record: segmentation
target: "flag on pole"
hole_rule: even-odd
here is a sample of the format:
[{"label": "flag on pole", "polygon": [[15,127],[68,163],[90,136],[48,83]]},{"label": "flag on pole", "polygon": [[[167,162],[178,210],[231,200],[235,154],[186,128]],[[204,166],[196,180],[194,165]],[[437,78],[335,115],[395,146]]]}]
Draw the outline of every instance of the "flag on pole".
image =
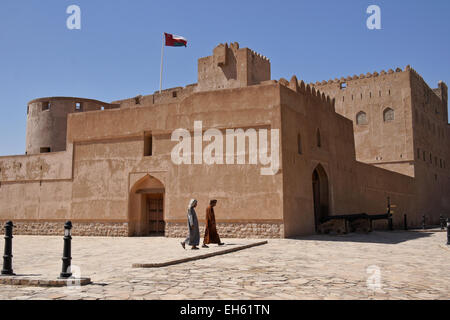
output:
[{"label": "flag on pole", "polygon": [[161,60],[160,81],[160,88],[159,92],[161,93],[162,92],[162,88],[163,68],[164,47],[165,46],[180,47],[182,46],[187,47],[187,40],[183,37],[171,34],[165,33],[164,32],[163,39],[163,40],[161,52]]},{"label": "flag on pole", "polygon": [[178,47],[182,46],[187,47],[187,40],[183,37],[166,33],[164,33],[165,37],[165,45],[168,46]]}]

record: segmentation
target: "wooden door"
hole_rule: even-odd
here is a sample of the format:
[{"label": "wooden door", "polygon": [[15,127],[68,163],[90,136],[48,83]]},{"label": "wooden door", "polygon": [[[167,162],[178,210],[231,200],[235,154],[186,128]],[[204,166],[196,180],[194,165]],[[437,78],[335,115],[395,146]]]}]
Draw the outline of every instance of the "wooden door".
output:
[{"label": "wooden door", "polygon": [[149,229],[149,234],[153,235],[157,234],[159,235],[163,235],[165,230],[165,226],[163,210],[163,194],[158,194],[156,195],[148,195],[147,200],[147,214]]}]

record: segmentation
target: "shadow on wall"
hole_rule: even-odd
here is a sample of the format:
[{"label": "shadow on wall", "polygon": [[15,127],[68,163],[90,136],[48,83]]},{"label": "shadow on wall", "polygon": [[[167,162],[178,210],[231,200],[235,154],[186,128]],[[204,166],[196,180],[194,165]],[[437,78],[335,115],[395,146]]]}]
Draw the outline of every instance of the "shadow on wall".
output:
[{"label": "shadow on wall", "polygon": [[[237,67],[238,67],[236,59],[233,53],[229,53],[227,56],[227,63],[224,65],[220,66],[227,80],[237,80]],[[227,49],[230,50],[231,52],[231,49]]]},{"label": "shadow on wall", "polygon": [[380,231],[375,231],[367,234],[357,233],[351,233],[343,235],[316,235],[301,237],[289,238],[293,240],[312,241],[341,242],[354,242],[367,243],[390,244],[397,244],[426,237],[430,237],[435,232],[399,231],[392,231],[388,232]]}]

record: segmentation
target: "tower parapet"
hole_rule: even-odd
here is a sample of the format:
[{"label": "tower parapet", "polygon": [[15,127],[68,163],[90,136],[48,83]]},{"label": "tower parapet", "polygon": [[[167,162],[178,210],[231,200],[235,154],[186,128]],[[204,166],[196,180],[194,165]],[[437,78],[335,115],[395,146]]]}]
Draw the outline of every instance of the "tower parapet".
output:
[{"label": "tower parapet", "polygon": [[432,90],[437,94],[437,95],[445,106],[448,106],[448,87],[445,82],[441,81],[439,81],[438,84],[438,88]]},{"label": "tower parapet", "polygon": [[213,55],[211,56],[199,59],[198,64],[198,85],[196,91],[202,91],[244,87],[259,84],[264,81],[270,80],[271,76],[270,67],[270,62],[268,58],[247,48],[239,48],[239,44],[236,42],[228,44],[219,44],[213,51]]},{"label": "tower parapet", "polygon": [[415,72],[408,64],[403,70],[400,68],[396,68],[395,71],[392,68],[387,71],[383,70],[380,72],[375,71],[374,73],[369,72],[365,74],[356,75],[344,77],[321,81],[317,81],[316,83],[310,83],[310,86],[316,87],[320,87],[327,86],[341,88],[349,82],[366,79],[379,77],[381,76],[392,75],[398,73],[409,71],[411,70]]},{"label": "tower parapet", "polygon": [[434,91],[438,96],[442,102],[443,108],[444,118],[447,122],[448,124],[448,87],[445,82],[441,81],[439,81],[437,89],[434,89]]},{"label": "tower parapet", "polygon": [[120,107],[119,105],[111,104],[95,100],[79,98],[65,97],[51,97],[47,98],[42,98],[30,101],[27,107],[27,121],[26,144],[26,154],[34,154],[65,151],[66,149],[67,115],[71,113],[112,109]]}]

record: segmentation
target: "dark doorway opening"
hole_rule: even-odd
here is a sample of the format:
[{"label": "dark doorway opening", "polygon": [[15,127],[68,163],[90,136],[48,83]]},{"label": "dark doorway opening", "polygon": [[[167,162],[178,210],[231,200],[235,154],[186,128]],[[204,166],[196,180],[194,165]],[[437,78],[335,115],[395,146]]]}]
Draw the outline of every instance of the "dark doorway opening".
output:
[{"label": "dark doorway opening", "polygon": [[323,167],[319,164],[313,172],[312,176],[313,196],[314,206],[315,228],[317,232],[318,227],[329,214],[329,203],[328,178],[326,173]]}]

